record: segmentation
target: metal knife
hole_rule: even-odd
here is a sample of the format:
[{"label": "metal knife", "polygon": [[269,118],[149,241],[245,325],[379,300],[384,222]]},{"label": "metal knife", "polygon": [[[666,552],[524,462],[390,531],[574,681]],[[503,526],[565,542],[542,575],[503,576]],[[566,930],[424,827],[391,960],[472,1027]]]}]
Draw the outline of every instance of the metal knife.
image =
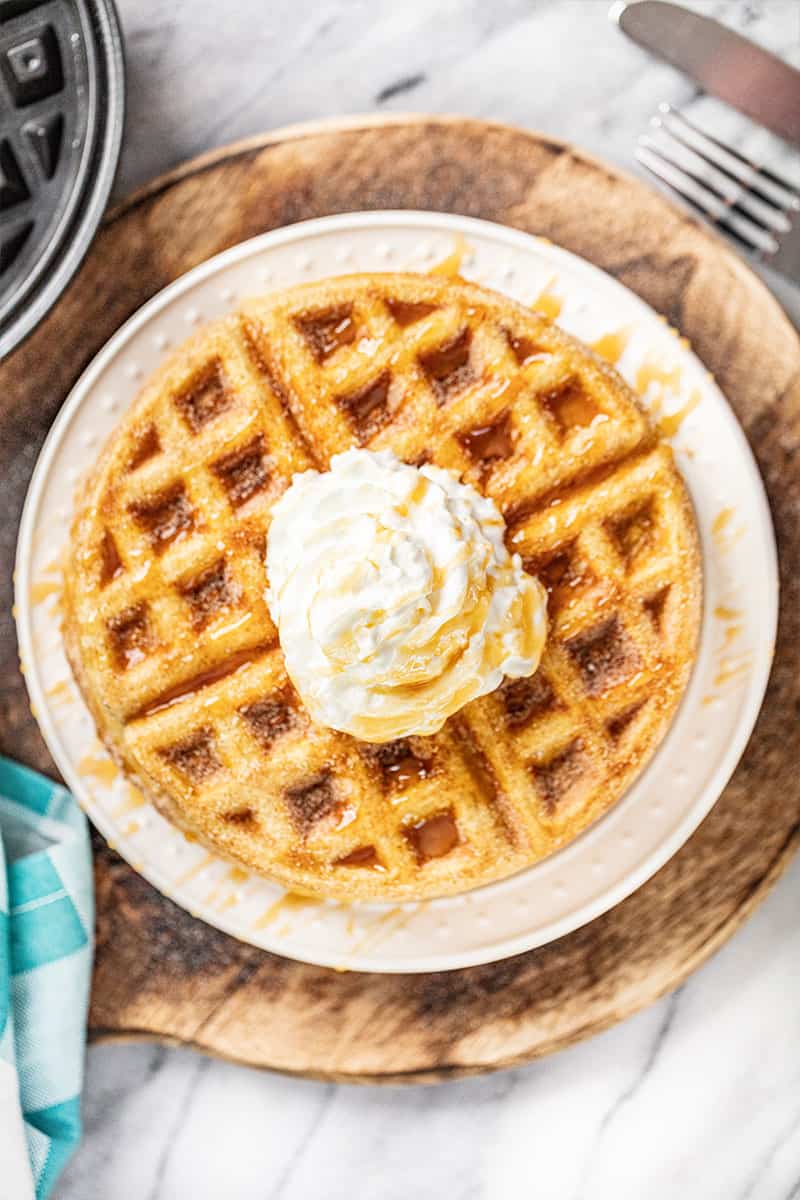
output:
[{"label": "metal knife", "polygon": [[609,15],[630,38],[685,73],[707,92],[722,99],[763,126],[791,142],[800,145],[800,72],[776,56],[714,20],[661,0],[639,0],[634,3],[619,2],[612,5]]}]

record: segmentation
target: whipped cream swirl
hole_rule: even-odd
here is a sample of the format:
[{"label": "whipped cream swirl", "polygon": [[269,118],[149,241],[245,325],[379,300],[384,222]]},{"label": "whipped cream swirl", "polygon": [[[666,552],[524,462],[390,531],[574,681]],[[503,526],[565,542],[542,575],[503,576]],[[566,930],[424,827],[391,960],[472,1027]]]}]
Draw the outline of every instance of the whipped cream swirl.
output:
[{"label": "whipped cream swirl", "polygon": [[299,473],[274,509],[267,545],[268,603],[279,633],[288,673],[314,721],[370,742],[383,742],[414,734],[432,734],[468,702],[497,688],[505,676],[527,677],[537,670],[546,635],[546,595],[539,581],[525,573],[518,555],[511,557],[504,543],[505,524],[496,505],[447,471],[433,466],[411,467],[387,451],[350,450],[332,458],[329,471]]}]

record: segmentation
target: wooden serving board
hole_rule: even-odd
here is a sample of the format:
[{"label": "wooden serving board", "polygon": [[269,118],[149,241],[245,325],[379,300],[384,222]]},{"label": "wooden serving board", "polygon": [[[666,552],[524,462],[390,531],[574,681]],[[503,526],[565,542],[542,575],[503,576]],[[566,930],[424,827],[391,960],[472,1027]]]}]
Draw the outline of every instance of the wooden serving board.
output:
[{"label": "wooden serving board", "polygon": [[10,587],[16,529],[28,480],[44,436],[73,382],[106,339],[149,297],[200,261],[248,237],[301,219],[366,208],[412,208],[468,213],[546,236],[621,279],[685,334],[728,396],[754,449],[768,488],[781,559],[781,613],[775,667],[758,727],[730,786],[693,838],[649,883],[610,913],[555,943],[501,963],[447,973],[395,977],[336,972],[299,964],[249,947],[198,921],[154,890],[96,836],[97,950],[90,1022],[93,1037],[141,1037],[175,1041],[255,1065],[327,1079],[371,1081],[436,1080],[531,1060],[607,1027],[676,986],[734,932],[784,869],[798,843],[800,805],[795,746],[800,687],[800,343],[774,298],[723,243],[641,184],[556,141],[516,129],[457,118],[406,117],[321,124],[276,132],[196,160],[138,192],[110,214],[76,280],[35,335],[0,367],[0,494],[3,500],[0,737],[3,751],[48,772],[55,770],[33,721],[17,665]]}]

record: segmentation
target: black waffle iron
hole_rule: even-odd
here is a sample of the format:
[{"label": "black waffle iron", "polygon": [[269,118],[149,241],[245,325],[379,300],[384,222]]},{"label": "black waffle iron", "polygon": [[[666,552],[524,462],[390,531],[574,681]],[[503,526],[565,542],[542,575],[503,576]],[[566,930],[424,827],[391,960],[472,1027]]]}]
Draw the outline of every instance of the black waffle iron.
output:
[{"label": "black waffle iron", "polygon": [[124,90],[122,43],[118,19],[111,0],[0,0],[0,359],[31,331],[63,291],[85,254],[107,202],[119,155],[123,124]]}]

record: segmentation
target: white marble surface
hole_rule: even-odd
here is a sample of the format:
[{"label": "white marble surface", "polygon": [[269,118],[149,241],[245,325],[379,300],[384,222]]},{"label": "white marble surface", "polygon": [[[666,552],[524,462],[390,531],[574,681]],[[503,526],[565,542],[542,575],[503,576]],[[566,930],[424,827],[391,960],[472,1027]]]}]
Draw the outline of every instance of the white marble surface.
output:
[{"label": "white marble surface", "polygon": [[[357,1089],[290,1080],[204,1059],[186,1051],[145,1045],[95,1047],[89,1051],[84,1143],[57,1188],[57,1200],[309,1200],[313,1197],[383,1200],[643,1200],[793,1200],[800,1192],[800,861],[741,932],[677,993],[598,1038],[526,1069],[429,1089]],[[683,106],[702,123],[800,180],[800,157],[628,43],[606,20],[606,0],[243,0],[119,0],[128,43],[130,114],[119,192],[192,154],[262,129],[309,118],[380,109],[455,111],[538,127],[634,170],[631,147],[660,100]],[[797,1],[694,3],[800,64],[800,6]],[[787,307],[800,317],[800,292],[772,280]]]}]

